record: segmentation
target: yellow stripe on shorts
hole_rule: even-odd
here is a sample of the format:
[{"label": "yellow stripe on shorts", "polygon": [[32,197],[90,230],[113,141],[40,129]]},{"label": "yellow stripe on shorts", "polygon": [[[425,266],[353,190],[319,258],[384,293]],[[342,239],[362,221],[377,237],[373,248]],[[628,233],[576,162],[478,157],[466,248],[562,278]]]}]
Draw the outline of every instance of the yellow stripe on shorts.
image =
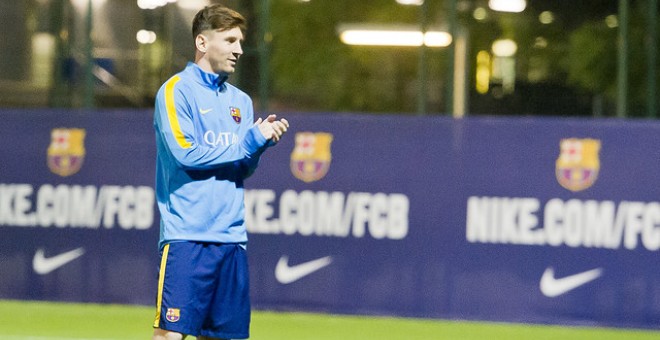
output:
[{"label": "yellow stripe on shorts", "polygon": [[166,244],[163,249],[163,252],[160,266],[158,286],[157,303],[157,309],[153,327],[158,329],[161,316],[162,297],[164,284],[165,272],[168,254],[169,248],[169,244]]}]

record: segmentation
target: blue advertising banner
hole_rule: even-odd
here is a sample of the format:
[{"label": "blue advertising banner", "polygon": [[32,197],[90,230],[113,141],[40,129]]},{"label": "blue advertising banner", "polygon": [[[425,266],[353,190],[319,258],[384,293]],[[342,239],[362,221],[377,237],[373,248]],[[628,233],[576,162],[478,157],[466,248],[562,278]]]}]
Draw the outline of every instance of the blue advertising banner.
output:
[{"label": "blue advertising banner", "polygon": [[151,112],[105,112],[25,111],[1,111],[0,129],[2,164],[0,168],[0,274],[0,298],[119,303],[152,304],[155,299],[154,291],[157,281],[157,256],[158,222],[153,185],[155,151]]},{"label": "blue advertising banner", "polygon": [[[250,235],[249,250],[253,304],[254,308],[496,321],[603,325],[660,329],[660,210],[660,123],[651,121],[595,120],[541,118],[468,118],[342,115],[338,114],[286,114],[292,126],[288,135],[263,156],[256,173],[246,181],[246,217]],[[108,111],[84,113],[61,111],[3,111],[0,177],[0,298],[153,304],[156,284],[158,221],[153,192],[155,153],[151,111]]]},{"label": "blue advertising banner", "polygon": [[343,313],[367,313],[442,318],[545,323],[599,324],[660,328],[660,256],[660,171],[660,126],[657,122],[603,121],[559,119],[472,118],[460,120],[439,117],[353,116],[321,115],[292,118],[294,131],[264,158],[258,172],[250,179],[246,205],[251,235],[250,249],[256,305],[262,308],[303,309]]}]

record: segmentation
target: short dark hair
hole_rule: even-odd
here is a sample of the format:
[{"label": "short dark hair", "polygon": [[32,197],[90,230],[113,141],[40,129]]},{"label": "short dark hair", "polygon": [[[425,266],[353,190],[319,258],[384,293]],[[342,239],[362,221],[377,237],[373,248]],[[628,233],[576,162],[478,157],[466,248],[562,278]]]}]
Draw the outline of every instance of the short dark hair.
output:
[{"label": "short dark hair", "polygon": [[245,32],[247,25],[246,19],[239,13],[221,4],[214,4],[205,7],[196,14],[193,21],[192,28],[193,39],[197,38],[197,35],[206,30],[229,30],[238,27]]}]

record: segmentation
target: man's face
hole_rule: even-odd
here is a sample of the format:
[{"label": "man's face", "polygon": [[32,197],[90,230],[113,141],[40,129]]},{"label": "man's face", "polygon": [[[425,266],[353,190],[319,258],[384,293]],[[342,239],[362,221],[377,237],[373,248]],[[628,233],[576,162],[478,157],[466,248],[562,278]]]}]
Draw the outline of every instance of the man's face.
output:
[{"label": "man's face", "polygon": [[243,35],[239,26],[231,29],[222,31],[214,30],[205,31],[202,35],[206,38],[205,44],[206,52],[204,57],[207,61],[213,73],[219,74],[221,73],[230,74],[234,72],[237,61],[243,53],[241,43],[243,40]]}]

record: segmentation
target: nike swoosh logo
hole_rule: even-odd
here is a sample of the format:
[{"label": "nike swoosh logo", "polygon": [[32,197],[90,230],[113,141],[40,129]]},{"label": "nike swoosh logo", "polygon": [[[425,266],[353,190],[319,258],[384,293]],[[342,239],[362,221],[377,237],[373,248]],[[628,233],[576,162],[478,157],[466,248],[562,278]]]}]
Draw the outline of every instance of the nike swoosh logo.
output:
[{"label": "nike swoosh logo", "polygon": [[321,269],[329,265],[332,261],[332,257],[328,256],[296,265],[292,266],[289,266],[288,261],[288,256],[282,256],[277,263],[275,270],[275,277],[278,282],[282,284],[287,284],[292,283]]},{"label": "nike swoosh logo", "polygon": [[212,108],[208,109],[199,109],[199,111],[201,114],[205,114],[213,110],[212,109]]},{"label": "nike swoosh logo", "polygon": [[543,274],[540,281],[540,289],[543,294],[548,297],[557,297],[588,283],[596,279],[601,276],[603,271],[599,268],[560,278],[555,278],[554,268],[548,267]]},{"label": "nike swoosh logo", "polygon": [[45,275],[57,269],[74,260],[84,254],[84,248],[81,247],[58,255],[46,258],[43,249],[38,249],[34,256],[33,261],[33,268],[36,273],[40,275]]}]

